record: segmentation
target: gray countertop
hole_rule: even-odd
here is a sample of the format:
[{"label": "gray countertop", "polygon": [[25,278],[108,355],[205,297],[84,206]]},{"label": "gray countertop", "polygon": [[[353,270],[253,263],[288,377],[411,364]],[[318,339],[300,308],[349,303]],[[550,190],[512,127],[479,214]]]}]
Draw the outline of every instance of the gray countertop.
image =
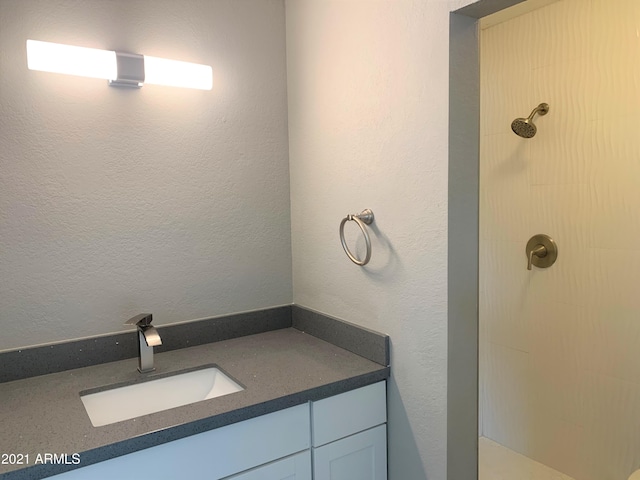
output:
[{"label": "gray countertop", "polygon": [[[156,354],[154,376],[208,364],[216,364],[247,388],[240,392],[100,427],[93,427],[80,398],[80,391],[140,379],[135,358],[23,379],[0,384],[0,454],[29,454],[29,465],[0,465],[0,479],[37,479],[226,425],[299,404],[337,394],[385,379],[389,376],[389,367],[374,362],[293,328],[286,328],[263,333]],[[73,453],[80,454],[80,465],[34,464],[37,454],[69,454],[69,464]]]}]

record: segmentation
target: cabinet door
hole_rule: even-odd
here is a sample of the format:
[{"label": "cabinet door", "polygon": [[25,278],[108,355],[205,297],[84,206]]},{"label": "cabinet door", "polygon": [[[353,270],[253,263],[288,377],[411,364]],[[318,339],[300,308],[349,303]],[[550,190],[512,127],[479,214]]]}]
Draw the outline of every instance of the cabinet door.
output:
[{"label": "cabinet door", "polygon": [[318,447],[348,436],[371,428],[386,422],[386,382],[382,381],[377,383],[321,400],[312,403],[312,446]]},{"label": "cabinet door", "polygon": [[297,454],[242,473],[229,477],[224,480],[311,480],[311,455],[309,450]]},{"label": "cabinet door", "polygon": [[161,480],[190,479],[197,480],[201,479],[216,480],[244,471],[310,448],[310,423],[309,408],[307,404],[293,407],[170,442],[63,473],[53,477],[57,480],[129,480],[146,479]]},{"label": "cabinet door", "polygon": [[318,448],[313,449],[314,463],[314,480],[387,480],[386,424],[374,428],[328,444]]}]

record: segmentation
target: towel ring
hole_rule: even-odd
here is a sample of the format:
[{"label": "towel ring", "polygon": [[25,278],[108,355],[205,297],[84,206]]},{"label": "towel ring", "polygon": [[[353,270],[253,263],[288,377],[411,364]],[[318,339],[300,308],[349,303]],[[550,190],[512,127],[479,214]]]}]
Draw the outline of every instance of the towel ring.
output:
[{"label": "towel ring", "polygon": [[[339,230],[341,243],[345,252],[351,261],[358,265],[363,266],[367,264],[371,257],[371,242],[365,224],[370,225],[374,219],[374,213],[369,209],[365,209],[359,214],[349,214],[341,221]],[[364,259],[362,260],[357,259],[351,252],[348,247],[344,235],[344,227],[347,221],[355,221],[364,235],[366,246],[366,254]]]}]

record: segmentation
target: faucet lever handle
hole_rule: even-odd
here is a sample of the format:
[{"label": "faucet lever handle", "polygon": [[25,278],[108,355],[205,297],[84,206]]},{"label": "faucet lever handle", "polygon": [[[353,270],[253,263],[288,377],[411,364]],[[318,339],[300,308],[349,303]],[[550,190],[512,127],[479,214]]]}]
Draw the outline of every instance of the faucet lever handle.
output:
[{"label": "faucet lever handle", "polygon": [[129,324],[134,325],[141,327],[149,326],[152,321],[152,313],[144,313],[135,316],[126,321],[125,325]]}]

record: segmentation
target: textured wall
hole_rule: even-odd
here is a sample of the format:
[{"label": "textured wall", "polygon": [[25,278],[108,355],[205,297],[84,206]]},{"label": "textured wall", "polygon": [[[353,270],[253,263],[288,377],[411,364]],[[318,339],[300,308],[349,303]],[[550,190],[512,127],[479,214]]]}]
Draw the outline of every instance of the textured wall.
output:
[{"label": "textured wall", "polygon": [[[640,265],[640,196],[637,185],[640,174],[640,142],[635,128],[640,118],[640,4],[635,0],[565,0],[482,31],[481,244],[481,347],[483,422],[484,435],[580,480],[623,480],[640,465],[640,299],[638,292]],[[550,269],[527,271],[524,249],[530,235],[546,232],[556,240],[560,251],[557,263]],[[537,119],[538,134],[527,141],[512,134],[508,125],[516,117],[527,116],[532,108],[543,100],[551,105],[549,115]]]},{"label": "textured wall", "polygon": [[[447,174],[448,44],[449,8],[471,4],[423,1],[295,0],[287,2],[287,43],[294,297],[295,303],[389,334],[392,346],[391,357],[392,373],[389,389],[389,479],[425,479],[442,480],[446,478],[447,258]],[[377,217],[371,229],[373,252],[371,263],[362,269],[350,262],[341,249],[337,226],[346,214],[358,212],[370,207]],[[362,253],[363,242],[357,240],[357,227],[351,223],[348,229],[351,247]]]},{"label": "textured wall", "polygon": [[[290,303],[292,299],[290,237],[284,3],[280,0],[111,0],[0,0],[0,294],[0,349],[119,331],[124,320],[142,311],[152,311],[160,324]],[[213,65],[214,89],[207,92],[149,85],[137,91],[108,88],[105,81],[28,71],[24,41],[28,38],[100,48],[122,50]]]}]

